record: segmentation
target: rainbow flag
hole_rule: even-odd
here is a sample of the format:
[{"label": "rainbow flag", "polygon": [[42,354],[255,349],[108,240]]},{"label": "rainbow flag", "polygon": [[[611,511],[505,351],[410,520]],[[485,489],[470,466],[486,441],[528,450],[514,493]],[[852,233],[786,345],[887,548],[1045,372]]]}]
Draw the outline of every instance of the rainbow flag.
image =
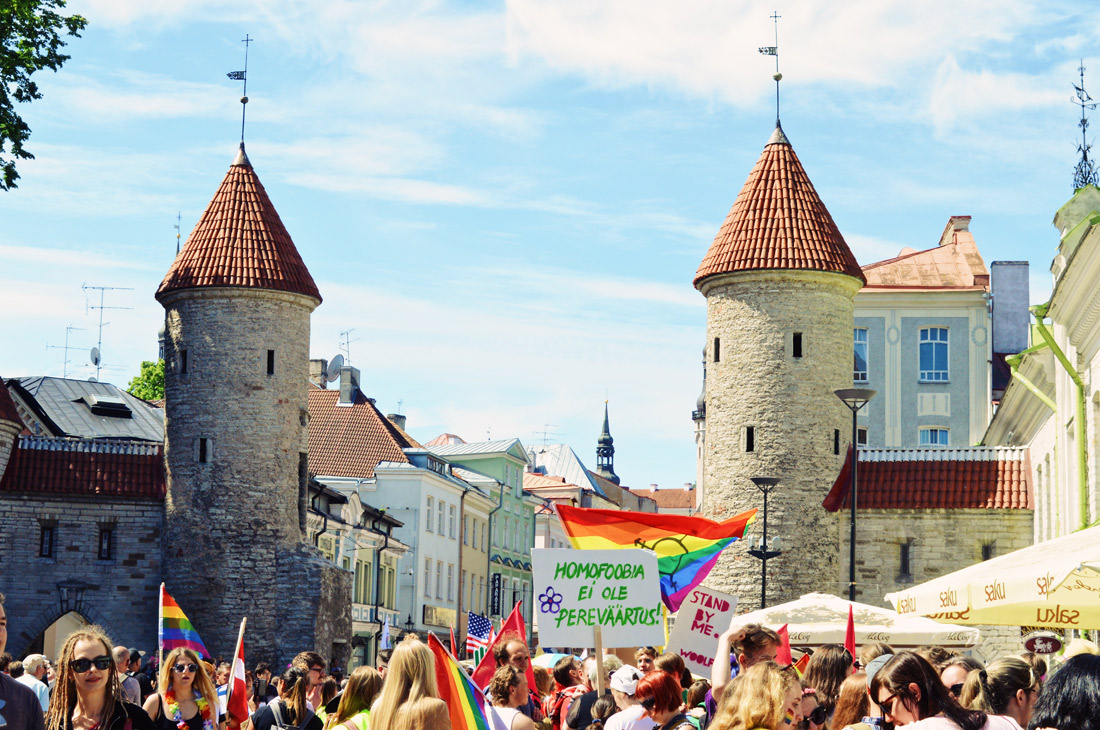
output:
[{"label": "rainbow flag", "polygon": [[160,589],[158,636],[158,642],[161,651],[169,651],[179,647],[191,649],[201,657],[211,657],[195,628],[176,602],[167,592],[162,582]]},{"label": "rainbow flag", "polygon": [[489,716],[492,710],[486,708],[486,700],[452,656],[433,633],[428,633],[428,644],[434,656],[435,670],[440,696],[448,706],[452,730],[489,730],[492,726]]},{"label": "rainbow flag", "polygon": [[721,551],[743,536],[746,527],[754,521],[756,510],[750,510],[722,522],[716,522],[702,517],[648,513],[603,509],[579,508],[560,504],[556,506],[559,518],[574,547],[580,549],[646,548],[656,552],[658,559],[662,599],[669,611],[674,612],[693,588],[703,581],[714,566]]}]

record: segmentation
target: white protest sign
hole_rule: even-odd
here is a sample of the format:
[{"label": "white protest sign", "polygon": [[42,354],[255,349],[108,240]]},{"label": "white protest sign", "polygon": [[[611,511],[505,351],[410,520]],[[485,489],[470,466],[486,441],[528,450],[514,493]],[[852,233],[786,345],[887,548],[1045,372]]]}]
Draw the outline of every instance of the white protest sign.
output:
[{"label": "white protest sign", "polygon": [[679,654],[683,659],[688,670],[697,675],[710,676],[719,637],[729,626],[736,609],[737,597],[732,595],[699,586],[692,590],[677,612],[676,621],[671,632],[667,651]]},{"label": "white protest sign", "polygon": [[638,549],[586,550],[564,549],[533,549],[532,557],[535,602],[534,607],[538,620],[540,645],[557,647],[588,647],[594,645],[593,626],[601,626],[604,647],[634,647],[648,644],[659,645],[664,642],[664,618],[661,601],[657,557],[653,551]]}]

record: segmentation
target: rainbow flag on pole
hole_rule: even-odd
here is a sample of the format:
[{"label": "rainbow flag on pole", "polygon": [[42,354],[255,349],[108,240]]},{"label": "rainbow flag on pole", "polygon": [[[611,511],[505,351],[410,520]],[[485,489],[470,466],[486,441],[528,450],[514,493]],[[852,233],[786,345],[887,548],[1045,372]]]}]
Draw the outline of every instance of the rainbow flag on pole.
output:
[{"label": "rainbow flag on pole", "polygon": [[748,511],[719,523],[703,517],[647,513],[605,509],[579,508],[560,504],[556,506],[559,518],[574,547],[580,549],[644,548],[654,551],[658,557],[662,600],[670,612],[676,611],[689,592],[709,574],[722,550],[743,536],[745,530],[755,519],[756,509]]},{"label": "rainbow flag on pole", "polygon": [[487,701],[452,656],[433,633],[428,633],[428,644],[434,656],[435,670],[440,696],[448,706],[452,730],[489,730],[494,726],[489,717],[493,711],[485,706]]},{"label": "rainbow flag on pole", "polygon": [[195,628],[176,602],[167,592],[162,582],[160,589],[158,636],[159,647],[161,651],[169,651],[179,647],[191,649],[201,657],[211,657]]}]

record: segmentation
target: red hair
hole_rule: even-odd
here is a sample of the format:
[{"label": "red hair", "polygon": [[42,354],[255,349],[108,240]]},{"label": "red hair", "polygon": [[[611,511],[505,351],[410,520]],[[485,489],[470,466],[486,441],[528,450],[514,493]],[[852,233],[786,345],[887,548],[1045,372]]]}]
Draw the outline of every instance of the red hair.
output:
[{"label": "red hair", "polygon": [[651,697],[656,700],[654,710],[658,712],[668,712],[677,710],[682,704],[681,688],[679,679],[665,672],[655,671],[647,674],[640,679],[637,684],[634,697],[640,701]]}]

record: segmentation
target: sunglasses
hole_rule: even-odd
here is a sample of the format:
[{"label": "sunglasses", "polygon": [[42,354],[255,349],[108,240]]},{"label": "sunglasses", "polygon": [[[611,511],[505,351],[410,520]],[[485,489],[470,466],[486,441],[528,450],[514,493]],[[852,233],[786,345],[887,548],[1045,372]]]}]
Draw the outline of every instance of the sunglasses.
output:
[{"label": "sunglasses", "polygon": [[825,706],[817,706],[810,714],[801,721],[800,726],[801,730],[809,730],[810,724],[812,723],[819,726],[824,725],[827,718],[827,712]]},{"label": "sunglasses", "polygon": [[877,700],[875,701],[884,715],[888,714],[892,714],[893,701],[899,696],[898,693],[890,694],[885,700]]},{"label": "sunglasses", "polygon": [[965,683],[957,683],[949,686],[949,693],[958,700],[961,696],[961,694],[964,684]]},{"label": "sunglasses", "polygon": [[656,697],[649,697],[640,701],[640,705],[647,711],[652,711],[656,704]]},{"label": "sunglasses", "polygon": [[178,663],[173,666],[173,670],[177,673],[182,673],[186,671],[192,673],[196,673],[198,670],[198,666],[194,663]]},{"label": "sunglasses", "polygon": [[76,673],[81,674],[88,672],[93,666],[98,670],[103,671],[107,670],[114,664],[114,660],[108,656],[101,656],[93,659],[83,658],[71,660],[69,665]]}]

